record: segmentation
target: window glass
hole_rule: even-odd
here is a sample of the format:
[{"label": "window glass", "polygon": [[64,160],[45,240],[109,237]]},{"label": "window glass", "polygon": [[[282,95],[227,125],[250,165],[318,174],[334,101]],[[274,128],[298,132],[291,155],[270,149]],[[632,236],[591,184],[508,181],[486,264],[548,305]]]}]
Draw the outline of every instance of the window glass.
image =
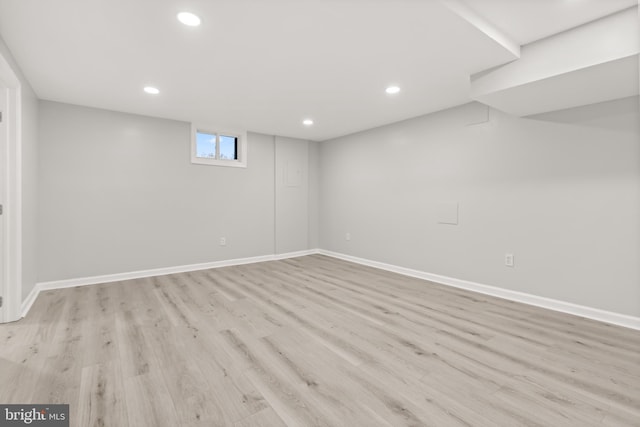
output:
[{"label": "window glass", "polygon": [[237,160],[238,156],[237,155],[237,137],[233,136],[220,135],[220,159],[227,160]]},{"label": "window glass", "polygon": [[195,164],[218,166],[247,168],[247,135],[246,131],[233,131],[228,129],[223,132],[213,131],[217,128],[208,124],[199,124],[191,123],[191,148],[190,152],[191,162]]},{"label": "window glass", "polygon": [[216,159],[216,135],[199,131],[197,131],[196,138],[196,156],[200,158],[209,158]]}]

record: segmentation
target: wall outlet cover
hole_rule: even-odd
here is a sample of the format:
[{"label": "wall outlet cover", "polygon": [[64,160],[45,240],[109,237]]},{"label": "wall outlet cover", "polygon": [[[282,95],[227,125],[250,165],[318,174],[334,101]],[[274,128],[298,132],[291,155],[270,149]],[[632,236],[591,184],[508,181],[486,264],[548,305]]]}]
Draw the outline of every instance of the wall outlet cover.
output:
[{"label": "wall outlet cover", "polygon": [[514,255],[512,254],[505,254],[505,266],[512,267],[514,267]]}]

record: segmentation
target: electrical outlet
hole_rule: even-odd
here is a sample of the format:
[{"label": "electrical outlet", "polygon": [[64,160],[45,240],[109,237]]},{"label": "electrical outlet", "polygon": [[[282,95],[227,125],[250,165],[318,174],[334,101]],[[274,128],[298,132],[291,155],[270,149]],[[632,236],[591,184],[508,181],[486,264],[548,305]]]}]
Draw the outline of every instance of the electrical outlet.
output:
[{"label": "electrical outlet", "polygon": [[219,242],[220,246],[226,246],[227,242],[226,237],[221,237]]},{"label": "electrical outlet", "polygon": [[512,254],[505,254],[505,266],[512,267],[514,267],[514,255]]},{"label": "electrical outlet", "polygon": [[350,241],[351,239],[351,234],[347,232],[345,235],[345,239],[346,241]]}]

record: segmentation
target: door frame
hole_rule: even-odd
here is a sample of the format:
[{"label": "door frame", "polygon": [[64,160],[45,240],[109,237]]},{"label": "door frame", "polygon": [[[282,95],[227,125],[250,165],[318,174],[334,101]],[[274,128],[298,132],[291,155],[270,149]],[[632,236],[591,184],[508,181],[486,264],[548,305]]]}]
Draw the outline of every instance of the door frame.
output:
[{"label": "door frame", "polygon": [[3,267],[0,279],[0,294],[3,298],[3,305],[0,309],[0,323],[18,320],[22,315],[22,235],[21,231],[22,213],[21,171],[22,165],[21,115],[22,111],[21,82],[11,66],[0,51],[0,85],[7,93],[6,110],[3,114],[3,121],[6,133],[6,144],[0,148],[4,150],[4,172],[0,184],[4,195],[3,206],[3,219],[2,223],[3,231]]}]

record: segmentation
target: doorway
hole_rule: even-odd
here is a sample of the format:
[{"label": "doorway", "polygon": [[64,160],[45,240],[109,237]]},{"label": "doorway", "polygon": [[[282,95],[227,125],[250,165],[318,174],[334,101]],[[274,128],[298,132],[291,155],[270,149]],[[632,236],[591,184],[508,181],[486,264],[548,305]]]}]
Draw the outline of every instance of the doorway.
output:
[{"label": "doorway", "polygon": [[0,79],[0,178],[0,211],[0,298],[3,298],[0,302],[0,322],[5,322],[5,303],[4,299],[7,293],[5,289],[7,280],[5,266],[5,217],[4,212],[7,177],[6,159],[8,138],[7,135],[7,125],[5,125],[7,105],[7,88]]},{"label": "doorway", "polygon": [[4,57],[0,53],[0,110],[1,114],[0,129],[0,203],[2,207],[2,212],[0,216],[0,295],[2,302],[0,309],[0,323],[15,321],[21,318],[22,293],[21,232],[21,193],[20,188],[21,164],[20,160],[21,148],[21,134],[20,130],[21,110],[21,86],[17,76]]}]

